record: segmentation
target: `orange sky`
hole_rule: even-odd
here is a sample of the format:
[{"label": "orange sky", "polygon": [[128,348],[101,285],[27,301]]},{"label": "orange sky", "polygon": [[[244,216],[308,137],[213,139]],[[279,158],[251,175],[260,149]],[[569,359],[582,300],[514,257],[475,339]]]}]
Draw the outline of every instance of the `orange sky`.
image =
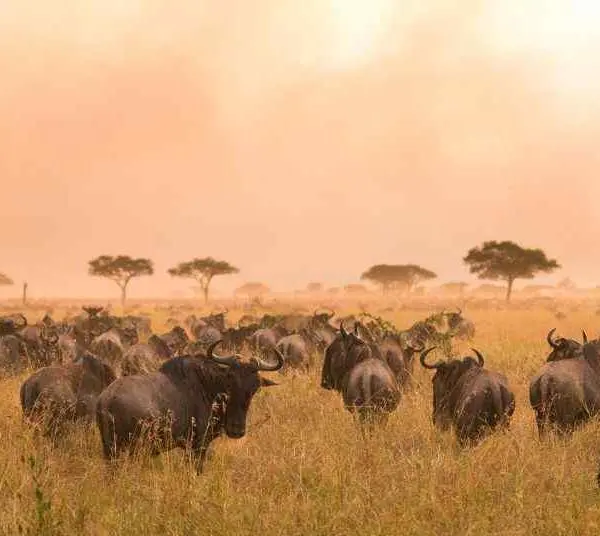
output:
[{"label": "orange sky", "polygon": [[[116,296],[114,284],[87,276],[87,261],[98,254],[124,254],[152,257],[158,274],[132,282],[130,296],[169,296],[194,284],[170,278],[164,271],[177,262],[207,255],[233,262],[242,272],[216,280],[214,289],[226,292],[247,280],[262,280],[276,289],[303,288],[309,280],[341,285],[355,281],[373,263],[418,263],[438,273],[441,280],[469,278],[461,259],[469,248],[487,239],[511,239],[531,247],[542,247],[565,267],[548,281],[568,275],[581,285],[596,285],[598,210],[600,191],[598,144],[600,125],[600,7],[589,1],[542,2],[464,1],[462,13],[448,0],[430,2],[382,0],[209,0],[169,4],[147,0],[91,0],[87,2],[0,2],[0,177],[2,192],[0,268],[18,282],[28,279],[33,296]],[[0,290],[2,297],[19,293],[16,288]]]}]

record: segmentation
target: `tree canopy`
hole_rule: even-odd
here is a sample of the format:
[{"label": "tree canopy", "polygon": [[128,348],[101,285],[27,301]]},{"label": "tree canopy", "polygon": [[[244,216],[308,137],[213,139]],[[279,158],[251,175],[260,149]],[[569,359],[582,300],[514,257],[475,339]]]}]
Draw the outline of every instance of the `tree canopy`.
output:
[{"label": "tree canopy", "polygon": [[379,264],[371,267],[361,275],[361,280],[367,280],[372,282],[381,286],[383,291],[386,292],[392,289],[402,289],[409,292],[420,282],[438,277],[435,273],[420,266],[412,264],[404,265],[395,265]]},{"label": "tree canopy", "polygon": [[180,263],[174,267],[170,268],[168,272],[171,276],[189,278],[195,279],[200,285],[204,294],[205,303],[208,301],[209,286],[214,276],[221,275],[225,275],[238,273],[239,269],[224,261],[215,260],[210,256],[205,258],[195,258],[190,261]]},{"label": "tree canopy", "polygon": [[485,241],[482,246],[470,249],[463,260],[469,267],[471,273],[477,274],[479,279],[504,280],[508,282],[506,300],[510,300],[513,284],[516,279],[533,279],[537,273],[542,272],[548,273],[560,267],[556,260],[547,258],[546,254],[540,249],[532,249],[524,248],[511,241]]},{"label": "tree canopy", "polygon": [[89,275],[103,277],[112,280],[118,285],[121,290],[121,305],[125,306],[127,286],[132,278],[147,275],[152,275],[154,272],[152,260],[145,258],[134,258],[124,255],[113,256],[107,255],[103,255],[89,261]]},{"label": "tree canopy", "polygon": [[10,277],[5,274],[1,272],[0,273],[0,285],[10,285],[14,284],[14,282]]},{"label": "tree canopy", "polygon": [[237,288],[234,292],[235,295],[245,296],[249,298],[258,298],[270,292],[270,288],[266,284],[259,282],[248,282]]},{"label": "tree canopy", "polygon": [[319,282],[312,282],[308,283],[306,288],[307,292],[315,293],[322,292],[323,292],[324,288],[323,284]]}]

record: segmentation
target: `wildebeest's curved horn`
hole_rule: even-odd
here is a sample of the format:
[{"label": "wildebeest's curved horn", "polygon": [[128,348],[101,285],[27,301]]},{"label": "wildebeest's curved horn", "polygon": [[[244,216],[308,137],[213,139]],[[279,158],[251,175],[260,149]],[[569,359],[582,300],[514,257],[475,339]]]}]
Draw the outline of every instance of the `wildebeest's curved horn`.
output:
[{"label": "wildebeest's curved horn", "polygon": [[217,363],[229,366],[235,366],[240,365],[235,357],[236,356],[229,356],[223,357],[214,355],[214,348],[219,344],[223,342],[222,340],[218,340],[210,345],[207,350],[207,358],[212,360]]},{"label": "wildebeest's curved horn", "polygon": [[422,352],[421,353],[420,358],[420,362],[423,367],[427,369],[436,369],[444,363],[441,361],[439,361],[433,365],[428,365],[425,361],[426,358],[428,354],[437,348],[437,346],[434,346]]},{"label": "wildebeest's curved horn", "polygon": [[348,334],[344,328],[343,321],[344,320],[340,321],[340,332],[343,338],[345,338],[349,335]]},{"label": "wildebeest's curved horn", "polygon": [[547,341],[550,346],[555,349],[557,349],[559,346],[556,342],[552,340],[552,337],[554,333],[556,330],[556,328],[552,328],[548,334],[547,337]]},{"label": "wildebeest's curved horn", "polygon": [[586,344],[588,343],[588,337],[585,331],[586,330],[582,330],[583,343]]},{"label": "wildebeest's curved horn", "polygon": [[278,349],[275,347],[271,349],[275,352],[277,357],[277,361],[274,365],[266,362],[260,358],[255,356],[254,359],[257,366],[257,370],[262,371],[275,371],[279,370],[283,367],[284,363],[284,357]]},{"label": "wildebeest's curved horn", "polygon": [[410,350],[414,353],[417,353],[422,352],[425,350],[425,346],[423,346],[423,345],[418,348],[416,348],[410,344],[406,344],[406,349]]},{"label": "wildebeest's curved horn", "polygon": [[459,307],[457,307],[458,315],[462,315],[462,309]]},{"label": "wildebeest's curved horn", "polygon": [[473,352],[474,352],[478,359],[479,364],[482,368],[484,365],[484,359],[481,353],[477,350],[473,348],[471,348]]}]

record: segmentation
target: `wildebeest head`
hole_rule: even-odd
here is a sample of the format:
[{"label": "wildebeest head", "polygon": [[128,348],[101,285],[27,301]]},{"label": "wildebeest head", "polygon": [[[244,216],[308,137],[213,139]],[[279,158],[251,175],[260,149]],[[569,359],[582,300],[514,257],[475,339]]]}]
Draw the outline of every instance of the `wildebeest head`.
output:
[{"label": "wildebeest head", "polygon": [[285,359],[277,349],[273,350],[277,357],[277,363],[270,364],[255,356],[248,361],[242,361],[240,355],[236,354],[229,356],[218,356],[214,354],[215,347],[223,341],[220,340],[210,345],[207,351],[207,358],[221,365],[227,365],[228,400],[224,418],[226,435],[233,438],[239,438],[245,436],[247,413],[252,399],[261,386],[271,386],[277,384],[260,376],[258,371],[276,371],[282,368]]},{"label": "wildebeest head", "polygon": [[447,429],[450,425],[452,421],[452,414],[449,408],[453,407],[453,398],[458,395],[455,388],[459,379],[465,374],[479,370],[484,367],[484,359],[482,355],[479,351],[472,349],[477,357],[477,361],[471,357],[466,357],[462,359],[454,359],[450,361],[438,361],[432,365],[425,362],[428,354],[438,347],[432,347],[422,352],[420,358],[421,365],[427,369],[436,370],[432,379],[433,389],[433,420],[435,425],[442,429]]},{"label": "wildebeest head", "polygon": [[547,334],[547,341],[552,349],[546,360],[546,362],[556,361],[581,357],[583,354],[583,347],[588,341],[586,332],[582,329],[583,345],[576,340],[559,337],[553,339],[553,335],[556,329],[555,327]]},{"label": "wildebeest head", "polygon": [[340,332],[343,340],[349,368],[360,362],[372,357],[372,350],[368,343],[359,335],[359,328],[365,329],[357,320],[354,326],[354,331],[349,333],[344,329],[343,322],[340,325]]}]

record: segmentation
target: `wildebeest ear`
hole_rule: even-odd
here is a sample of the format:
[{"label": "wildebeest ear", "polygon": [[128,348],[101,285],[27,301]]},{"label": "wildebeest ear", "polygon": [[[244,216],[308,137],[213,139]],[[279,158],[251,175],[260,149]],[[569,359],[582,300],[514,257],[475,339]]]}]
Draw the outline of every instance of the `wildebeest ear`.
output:
[{"label": "wildebeest ear", "polygon": [[261,386],[265,387],[272,386],[276,386],[280,384],[266,378],[263,378],[261,375],[260,380],[260,382]]}]

